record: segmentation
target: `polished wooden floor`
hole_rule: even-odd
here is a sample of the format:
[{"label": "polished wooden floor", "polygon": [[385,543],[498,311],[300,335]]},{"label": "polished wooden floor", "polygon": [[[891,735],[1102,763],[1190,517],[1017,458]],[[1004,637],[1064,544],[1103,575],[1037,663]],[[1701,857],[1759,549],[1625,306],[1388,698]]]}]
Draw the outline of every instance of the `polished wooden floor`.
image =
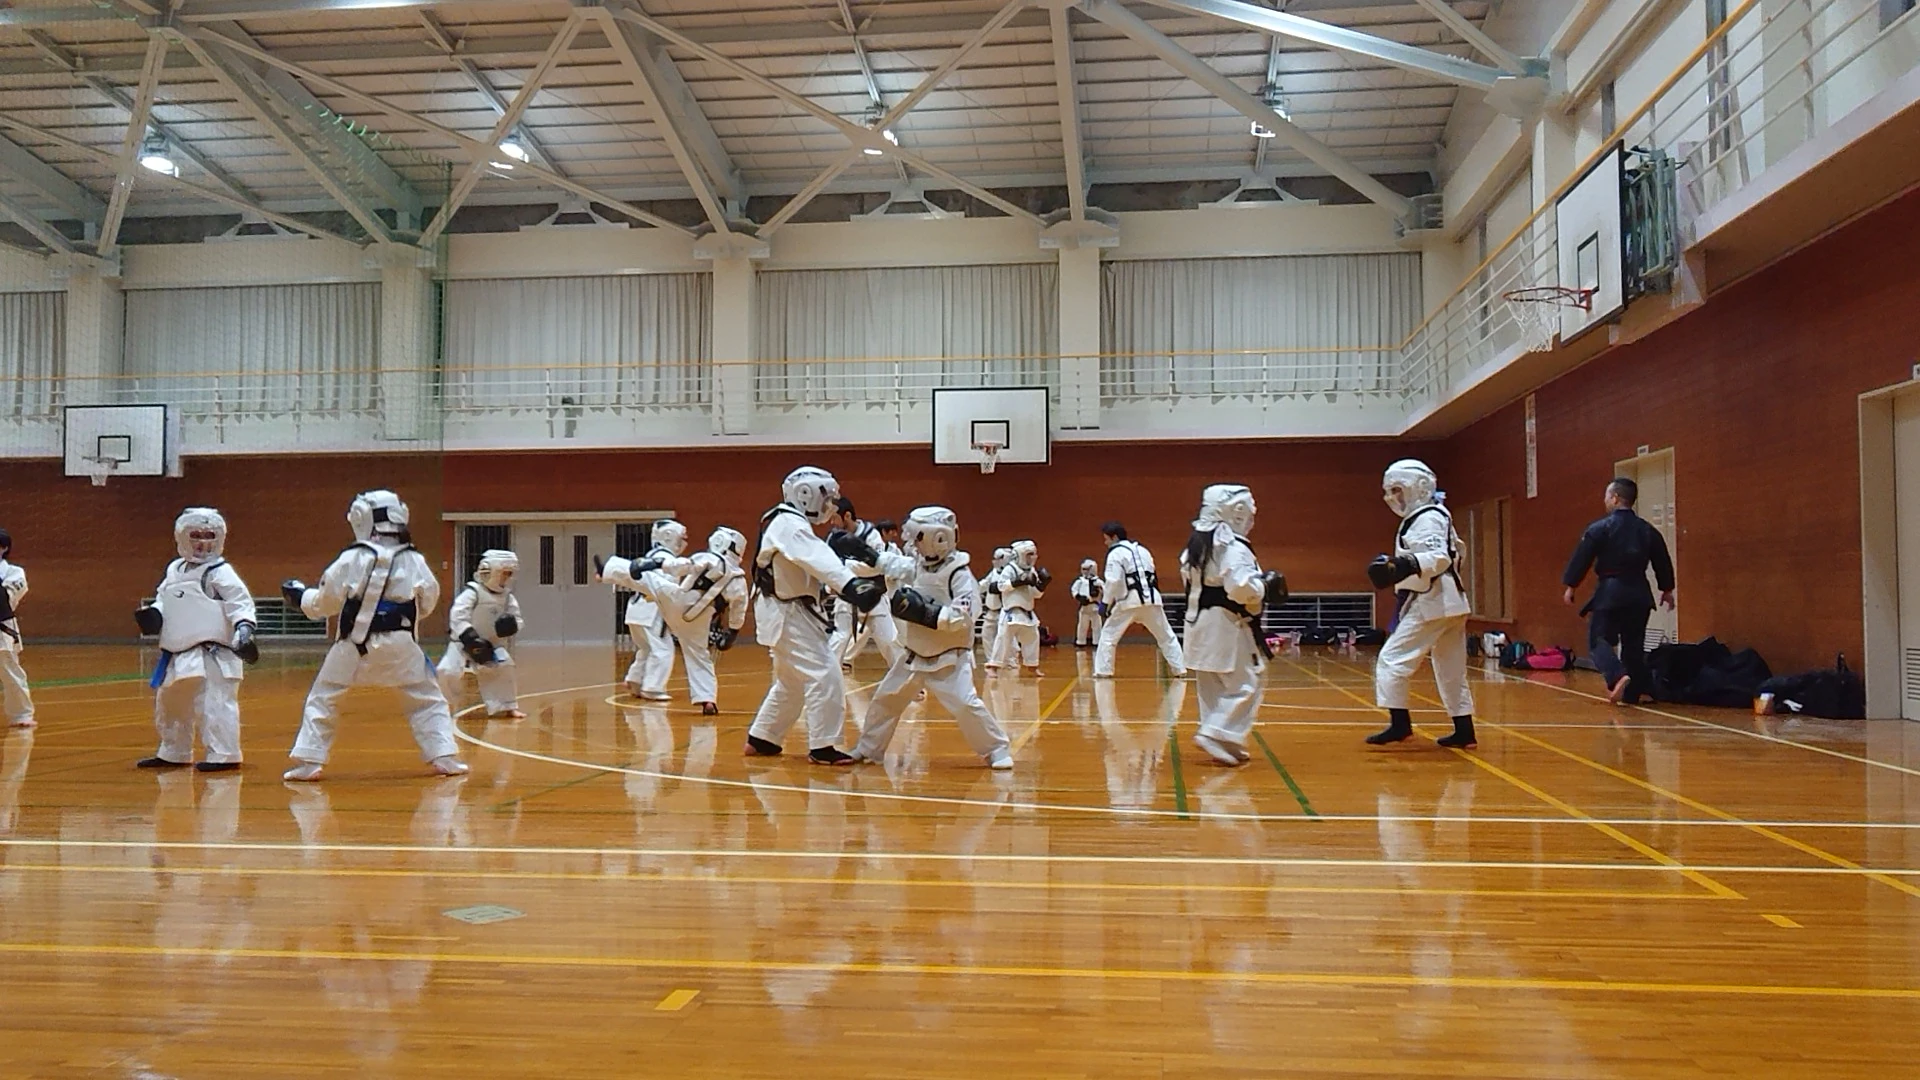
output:
[{"label": "polished wooden floor", "polygon": [[[1195,702],[1187,684],[1159,679],[1150,648],[1123,649],[1120,679],[1092,680],[1084,653],[1053,651],[1043,679],[999,679],[987,697],[1014,737],[1020,762],[1010,775],[984,770],[937,707],[902,726],[889,762],[846,771],[741,759],[742,732],[766,682],[764,655],[744,648],[722,659],[723,715],[635,705],[618,693],[609,649],[523,650],[524,721],[461,717],[471,778],[427,779],[389,697],[357,696],[326,783],[302,787],[279,781],[314,657],[272,656],[245,684],[246,770],[222,776],[135,771],[153,745],[140,655],[130,648],[33,647],[41,727],[0,744],[0,1078],[541,1077],[1887,1077],[1920,1075],[1920,725],[1761,720],[1740,713],[1607,708],[1592,675],[1477,676],[1482,743],[1473,755],[1422,745],[1371,752],[1367,656],[1310,649],[1274,664],[1252,764],[1223,771],[1191,748]],[[881,671],[869,659],[849,678],[857,703]],[[1416,714],[1430,736],[1445,718]]]}]

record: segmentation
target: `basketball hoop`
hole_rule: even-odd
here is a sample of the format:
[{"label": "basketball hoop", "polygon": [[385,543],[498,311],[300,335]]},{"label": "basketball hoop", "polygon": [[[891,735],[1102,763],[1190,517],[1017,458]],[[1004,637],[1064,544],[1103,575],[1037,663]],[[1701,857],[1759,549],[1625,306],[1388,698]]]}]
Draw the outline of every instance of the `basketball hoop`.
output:
[{"label": "basketball hoop", "polygon": [[1559,330],[1559,308],[1570,307],[1590,312],[1595,289],[1558,286],[1538,286],[1507,291],[1501,295],[1529,353],[1546,351],[1552,348],[1554,338]]},{"label": "basketball hoop", "polygon": [[87,456],[83,459],[85,472],[93,487],[104,487],[112,475],[116,472],[119,461],[109,457]]},{"label": "basketball hoop", "polygon": [[972,447],[980,456],[980,470],[982,474],[991,474],[995,472],[999,455],[1005,444],[989,439],[984,439],[975,442]]}]

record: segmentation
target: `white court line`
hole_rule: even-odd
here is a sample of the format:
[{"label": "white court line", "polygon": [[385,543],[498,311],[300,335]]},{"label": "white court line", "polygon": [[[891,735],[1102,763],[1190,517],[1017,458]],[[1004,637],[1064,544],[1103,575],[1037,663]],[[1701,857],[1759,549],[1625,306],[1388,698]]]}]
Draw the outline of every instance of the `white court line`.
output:
[{"label": "white court line", "polygon": [[[1793,740],[1686,716],[1647,706],[1634,705],[1627,708],[1680,721],[1698,727],[1736,734],[1759,740],[1783,745],[1912,776],[1920,776],[1920,769],[1880,761]],[[1493,674],[1506,681],[1549,689],[1595,701],[1609,701],[1606,697],[1552,684],[1515,677],[1499,671],[1483,671],[1481,675]]]}]

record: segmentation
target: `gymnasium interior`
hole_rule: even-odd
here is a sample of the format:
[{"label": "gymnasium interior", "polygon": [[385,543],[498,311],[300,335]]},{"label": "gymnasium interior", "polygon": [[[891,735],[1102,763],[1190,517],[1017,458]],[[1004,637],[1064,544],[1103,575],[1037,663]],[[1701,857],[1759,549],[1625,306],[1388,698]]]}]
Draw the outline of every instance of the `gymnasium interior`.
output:
[{"label": "gymnasium interior", "polygon": [[[1912,1076],[1920,1059],[1920,18],[1914,0],[11,0],[0,4],[0,1077],[1875,1078]],[[989,666],[1015,618],[987,588],[941,608],[979,620],[973,679],[1011,767],[987,763],[934,693],[919,695],[881,752],[833,766],[805,726],[772,748],[756,712],[773,708],[784,657],[756,574],[805,465],[828,472],[862,524],[945,507],[983,585],[997,550],[1025,541],[1052,581],[1030,587],[1038,661]],[[1181,560],[1205,534],[1286,583],[1240,608],[1253,726],[1235,761],[1206,748],[1218,679],[1184,673],[1136,629],[1102,656],[1082,627],[1115,617],[1109,524],[1158,562],[1142,598],[1189,645],[1215,605]],[[160,608],[217,510],[215,551],[251,594],[246,638],[196,644],[237,703],[239,752],[177,761],[155,753],[156,700],[189,671],[139,612]],[[1630,693],[1595,669],[1592,576],[1567,565],[1589,524],[1629,507],[1671,556]],[[633,580],[682,522],[689,555],[739,533],[752,616],[695,641],[634,617]],[[394,633],[457,752],[434,752],[388,685],[353,684],[333,705],[334,753],[297,778],[315,701],[357,634]],[[1441,652],[1386,703],[1380,657],[1417,603],[1408,581],[1456,590],[1476,740],[1457,729]],[[359,607],[315,606],[371,534],[404,538],[437,584],[414,624],[372,632]],[[830,695],[848,751],[918,668],[853,638]],[[1445,562],[1369,577],[1405,549],[1391,477],[1412,460],[1451,524]],[[520,614],[476,653],[448,617],[502,564]],[[517,708],[497,707],[460,666],[512,661]],[[1213,484],[1244,487],[1245,522],[1219,526]],[[1412,725],[1379,746],[1366,737],[1403,706]],[[689,683],[693,654],[712,657],[716,690]]]}]

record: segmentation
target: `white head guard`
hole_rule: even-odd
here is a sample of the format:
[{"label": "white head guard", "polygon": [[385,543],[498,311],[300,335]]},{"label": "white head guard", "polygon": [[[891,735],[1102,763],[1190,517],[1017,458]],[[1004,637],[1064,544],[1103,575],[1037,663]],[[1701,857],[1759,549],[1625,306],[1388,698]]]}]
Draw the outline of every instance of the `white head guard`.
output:
[{"label": "white head guard", "polygon": [[474,581],[494,592],[506,591],[510,586],[519,564],[517,555],[510,550],[498,549],[487,549],[482,554],[474,575]]},{"label": "white head guard", "polygon": [[227,526],[221,514],[213,508],[196,507],[185,509],[174,522],[174,536],[181,559],[194,563],[207,562],[222,555],[227,534]]},{"label": "white head guard", "polygon": [[681,555],[687,547],[687,530],[683,524],[674,519],[663,519],[652,524],[651,543],[655,546],[663,549],[676,556]]},{"label": "white head guard", "polygon": [[993,569],[1005,567],[1012,559],[1015,551],[1010,547],[1000,547],[993,550]]},{"label": "white head guard", "polygon": [[1388,506],[1402,518],[1439,500],[1436,474],[1424,463],[1415,459],[1403,459],[1395,462],[1386,469],[1383,478],[1383,497]]},{"label": "white head guard", "polygon": [[1097,563],[1092,559],[1083,559],[1080,566],[1080,570],[1083,576],[1092,576],[1097,573]]},{"label": "white head guard", "polygon": [[409,510],[393,491],[378,489],[357,494],[350,505],[347,518],[356,540],[364,542],[376,535],[397,536],[405,534],[409,520]]},{"label": "white head guard", "polygon": [[957,543],[957,517],[952,510],[943,506],[922,506],[911,511],[902,527],[903,541],[911,546],[924,562],[935,565],[954,551]]},{"label": "white head guard", "polygon": [[1015,540],[1011,546],[1012,559],[1023,567],[1032,568],[1037,561],[1037,547],[1033,541],[1029,539]]},{"label": "white head guard", "polygon": [[801,511],[813,524],[824,524],[834,509],[834,503],[840,494],[838,483],[831,473],[814,466],[802,466],[789,474],[784,480],[782,486],[783,499]]},{"label": "white head guard", "polygon": [[[1256,514],[1255,501],[1248,487],[1236,484],[1212,484],[1203,489],[1201,506],[1198,517],[1193,523],[1193,530],[1217,532],[1223,526],[1241,538],[1249,535],[1253,527]],[[1225,542],[1226,538],[1216,536],[1216,543]]]},{"label": "white head guard", "polygon": [[746,539],[742,533],[730,527],[720,525],[710,535],[708,545],[709,552],[722,556],[728,567],[736,569],[740,567],[744,552]]}]

